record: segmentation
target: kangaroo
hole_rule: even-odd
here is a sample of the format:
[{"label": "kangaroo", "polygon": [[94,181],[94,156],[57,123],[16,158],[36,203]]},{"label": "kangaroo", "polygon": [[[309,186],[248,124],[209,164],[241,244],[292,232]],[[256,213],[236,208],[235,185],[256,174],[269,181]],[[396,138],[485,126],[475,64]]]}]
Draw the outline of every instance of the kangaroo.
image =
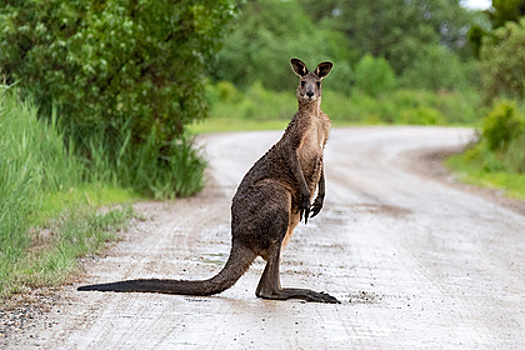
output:
[{"label": "kangaroo", "polygon": [[[243,178],[232,200],[231,211],[231,221],[232,239],[230,255],[223,269],[215,276],[207,280],[176,280],[142,279],[78,287],[79,291],[145,292],[184,295],[206,296],[219,293],[231,287],[247,270],[257,256],[261,256],[267,263],[255,292],[256,296],[265,299],[278,300],[299,299],[312,302],[340,303],[336,298],[323,292],[316,292],[308,289],[282,288],[280,281],[280,260],[281,252],[289,241],[295,228],[303,220],[306,225],[309,218],[314,217],[322,210],[325,194],[325,181],[323,159],[324,147],[329,134],[330,120],[320,109],[321,97],[321,80],[329,74],[333,66],[331,62],[321,62],[312,74],[301,60],[291,59],[292,70],[301,78],[297,90],[298,110],[288,125],[281,139],[268,150],[252,167]],[[312,205],[312,200],[317,190],[317,195]]]}]

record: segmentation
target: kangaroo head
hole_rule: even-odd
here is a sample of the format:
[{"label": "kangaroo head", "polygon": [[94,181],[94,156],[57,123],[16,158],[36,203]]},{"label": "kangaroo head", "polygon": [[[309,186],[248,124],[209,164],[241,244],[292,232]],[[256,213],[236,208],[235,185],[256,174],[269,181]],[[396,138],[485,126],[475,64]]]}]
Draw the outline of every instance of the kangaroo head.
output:
[{"label": "kangaroo head", "polygon": [[301,60],[293,58],[295,59],[291,59],[292,70],[301,78],[297,90],[297,97],[299,101],[310,102],[319,100],[321,96],[321,80],[328,75],[333,65],[330,61],[323,62],[318,65],[313,73],[309,72],[305,64]]}]

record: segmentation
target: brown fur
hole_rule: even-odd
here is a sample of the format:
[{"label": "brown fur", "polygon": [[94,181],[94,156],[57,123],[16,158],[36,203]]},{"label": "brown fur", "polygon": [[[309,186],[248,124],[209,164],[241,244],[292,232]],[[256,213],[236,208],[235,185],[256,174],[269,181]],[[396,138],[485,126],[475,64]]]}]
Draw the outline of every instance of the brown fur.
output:
[{"label": "brown fur", "polygon": [[[291,59],[292,69],[301,78],[297,89],[298,111],[291,120],[282,137],[270,150],[255,163],[242,180],[232,201],[232,247],[229,259],[221,272],[208,280],[200,281],[150,280],[132,280],[99,285],[80,287],[79,290],[92,290],[134,292],[150,292],[192,295],[209,295],[218,293],[228,288],[236,282],[258,255],[264,258],[267,264],[256,291],[256,295],[261,298],[283,300],[294,298],[310,301],[338,303],[337,299],[327,294],[304,289],[282,289],[280,283],[279,268],[281,251],[288,243],[296,226],[304,218],[306,224],[312,210],[312,217],[318,214],[322,207],[325,193],[323,161],[323,150],[329,135],[330,119],[320,110],[321,96],[321,80],[328,74],[332,67],[331,62],[322,62],[313,73],[309,72],[304,63],[296,59]],[[311,202],[317,190],[318,194],[312,206]]]}]

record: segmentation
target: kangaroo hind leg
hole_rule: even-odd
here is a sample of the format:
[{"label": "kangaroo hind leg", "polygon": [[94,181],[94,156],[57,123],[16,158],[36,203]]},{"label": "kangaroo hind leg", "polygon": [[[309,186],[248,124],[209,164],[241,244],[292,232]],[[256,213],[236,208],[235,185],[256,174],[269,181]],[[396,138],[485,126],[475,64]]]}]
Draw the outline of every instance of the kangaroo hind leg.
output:
[{"label": "kangaroo hind leg", "polygon": [[332,303],[341,303],[336,298],[323,292],[316,292],[308,289],[286,288],[282,288],[280,282],[280,262],[281,244],[273,246],[269,253],[266,266],[256,290],[256,296],[265,299],[278,300],[299,299],[311,302]]}]

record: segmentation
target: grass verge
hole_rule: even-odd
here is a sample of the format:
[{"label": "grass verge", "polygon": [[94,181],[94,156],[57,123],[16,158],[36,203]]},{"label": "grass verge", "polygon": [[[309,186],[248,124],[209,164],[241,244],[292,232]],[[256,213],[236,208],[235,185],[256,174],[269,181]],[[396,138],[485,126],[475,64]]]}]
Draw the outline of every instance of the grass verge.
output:
[{"label": "grass verge", "polygon": [[455,174],[460,181],[469,184],[480,187],[484,187],[493,189],[502,190],[506,196],[516,199],[525,200],[525,175],[523,174],[509,173],[504,171],[488,172],[481,167],[479,163],[464,154],[460,154],[449,158],[445,161],[445,165]]},{"label": "grass verge", "polygon": [[517,102],[508,100],[499,100],[494,105],[492,111],[483,119],[479,142],[471,146],[463,154],[447,159],[446,164],[457,173],[460,180],[478,186],[486,187],[503,190],[507,196],[517,199],[525,200],[525,118]]},{"label": "grass verge", "polygon": [[70,276],[78,271],[78,257],[99,252],[104,248],[106,242],[118,240],[117,232],[125,228],[133,216],[133,211],[131,205],[115,208],[103,213],[93,207],[81,205],[64,210],[44,225],[30,229],[31,233],[31,242],[25,254],[14,262],[6,263],[5,259],[0,262],[0,304],[7,304],[11,295],[27,292],[31,289],[46,286],[55,286],[64,282]]},{"label": "grass verge", "polygon": [[101,248],[104,242],[115,238],[114,233],[126,225],[133,215],[130,205],[99,214],[98,207],[116,203],[130,202],[138,197],[132,192],[112,184],[86,180],[87,169],[84,161],[66,149],[64,136],[56,127],[55,118],[48,124],[37,119],[37,108],[29,101],[21,101],[16,95],[5,89],[0,89],[0,173],[0,303],[4,302],[14,293],[24,291],[33,286],[53,285],[65,280],[76,267],[76,257],[94,252]]}]

